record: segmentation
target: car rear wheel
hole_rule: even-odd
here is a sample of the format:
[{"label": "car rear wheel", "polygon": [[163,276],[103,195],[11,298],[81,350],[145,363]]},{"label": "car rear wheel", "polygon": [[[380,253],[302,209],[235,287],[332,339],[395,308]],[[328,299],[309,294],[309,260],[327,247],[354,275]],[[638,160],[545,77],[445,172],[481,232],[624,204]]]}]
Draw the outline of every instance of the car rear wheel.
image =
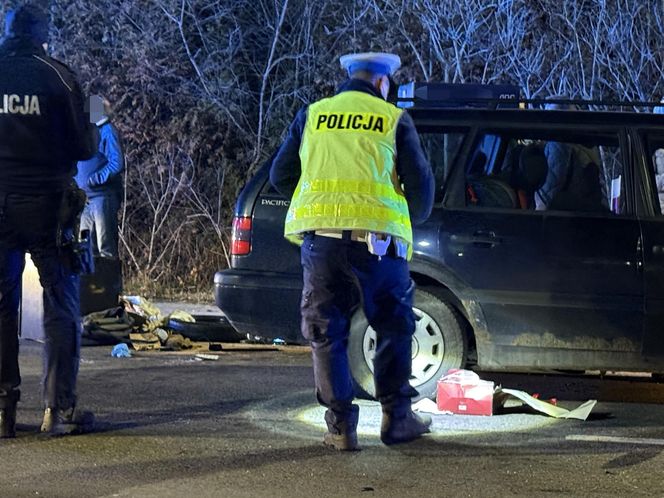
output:
[{"label": "car rear wheel", "polygon": [[[450,368],[460,368],[465,364],[466,344],[464,331],[458,314],[443,298],[436,295],[434,288],[416,289],[413,311],[416,316],[416,327],[412,342],[412,371],[410,383],[419,393],[418,399],[435,396],[437,380]],[[373,378],[373,361],[376,343],[376,333],[367,320],[362,311],[358,311],[352,319],[348,351],[351,372],[355,386],[356,395],[361,398],[374,399],[375,393]]]}]

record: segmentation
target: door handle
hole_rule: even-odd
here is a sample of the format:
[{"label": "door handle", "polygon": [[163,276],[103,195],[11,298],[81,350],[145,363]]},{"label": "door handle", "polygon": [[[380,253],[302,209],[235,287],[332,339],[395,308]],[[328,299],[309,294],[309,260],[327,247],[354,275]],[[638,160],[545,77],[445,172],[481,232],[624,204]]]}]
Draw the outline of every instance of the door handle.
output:
[{"label": "door handle", "polygon": [[493,231],[476,231],[472,235],[456,234],[451,236],[451,241],[461,244],[471,244],[478,247],[491,248],[501,243],[502,241]]}]

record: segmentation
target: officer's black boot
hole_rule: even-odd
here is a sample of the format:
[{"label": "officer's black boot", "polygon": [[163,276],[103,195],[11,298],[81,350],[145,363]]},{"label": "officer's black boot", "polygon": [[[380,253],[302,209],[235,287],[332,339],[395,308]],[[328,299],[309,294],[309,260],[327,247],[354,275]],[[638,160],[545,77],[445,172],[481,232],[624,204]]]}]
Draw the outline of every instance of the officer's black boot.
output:
[{"label": "officer's black boot", "polygon": [[330,409],[326,410],[325,419],[329,431],[324,436],[324,444],[340,451],[359,451],[356,431],[359,417],[359,405],[351,405],[350,410],[342,415],[335,412]]},{"label": "officer's black boot", "polygon": [[16,404],[10,404],[0,409],[0,438],[14,438],[16,435],[15,424],[16,426]]},{"label": "officer's black boot", "polygon": [[94,428],[94,416],[93,412],[78,410],[75,406],[68,409],[62,410],[51,408],[46,408],[42,425],[40,431],[45,434],[52,436],[58,436],[80,434],[91,432]]},{"label": "officer's black boot", "polygon": [[426,433],[430,432],[430,426],[432,422],[431,417],[427,415],[420,415],[413,412],[409,405],[407,409],[393,410],[389,410],[383,409],[381,428],[381,440],[384,444],[388,445],[408,442],[416,439]]}]

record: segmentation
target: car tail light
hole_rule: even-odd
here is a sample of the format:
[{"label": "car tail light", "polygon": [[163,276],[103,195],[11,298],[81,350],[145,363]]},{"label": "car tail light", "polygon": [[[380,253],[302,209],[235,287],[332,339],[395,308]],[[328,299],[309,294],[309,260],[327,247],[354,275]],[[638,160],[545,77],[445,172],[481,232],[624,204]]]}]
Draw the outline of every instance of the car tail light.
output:
[{"label": "car tail light", "polygon": [[251,217],[233,217],[232,234],[232,238],[231,255],[237,256],[249,254],[251,249],[251,235],[252,221]]}]

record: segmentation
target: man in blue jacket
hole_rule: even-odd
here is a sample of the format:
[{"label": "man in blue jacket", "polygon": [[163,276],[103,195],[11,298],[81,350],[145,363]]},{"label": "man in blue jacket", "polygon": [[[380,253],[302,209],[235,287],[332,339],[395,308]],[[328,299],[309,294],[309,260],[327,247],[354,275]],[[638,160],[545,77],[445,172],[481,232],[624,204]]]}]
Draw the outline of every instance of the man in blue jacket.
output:
[{"label": "man in blue jacket", "polygon": [[124,158],[119,133],[110,121],[109,116],[110,105],[108,101],[99,95],[90,96],[90,111],[91,121],[97,125],[99,143],[97,152],[93,158],[79,163],[76,178],[76,182],[81,189],[85,191],[88,201],[81,219],[81,230],[87,229],[93,237],[93,241],[96,253],[103,257],[112,258],[118,258],[118,214],[122,200],[123,194],[122,174],[124,170]]},{"label": "man in blue jacket", "polygon": [[20,376],[18,358],[18,314],[25,254],[29,252],[38,270],[44,294],[44,331],[45,335],[43,389],[44,417],[41,429],[44,433],[57,435],[81,431],[91,426],[93,414],[76,410],[76,385],[80,353],[79,277],[73,264],[71,247],[62,244],[61,233],[74,228],[68,222],[77,215],[63,202],[76,196],[73,178],[77,161],[91,157],[95,150],[79,84],[70,68],[46,55],[45,48],[48,35],[48,21],[44,12],[34,6],[24,5],[6,14],[5,35],[0,46],[0,107],[0,438],[15,437],[16,405],[20,397]]}]

